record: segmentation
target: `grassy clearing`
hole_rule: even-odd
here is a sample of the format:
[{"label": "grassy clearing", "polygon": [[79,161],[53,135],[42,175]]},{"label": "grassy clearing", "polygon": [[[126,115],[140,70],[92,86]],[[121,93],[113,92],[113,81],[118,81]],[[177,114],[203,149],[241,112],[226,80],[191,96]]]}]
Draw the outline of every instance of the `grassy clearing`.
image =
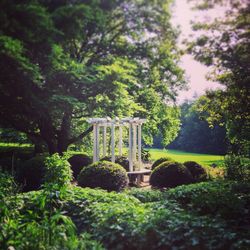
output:
[{"label": "grassy clearing", "polygon": [[170,157],[175,160],[179,162],[191,161],[195,161],[203,165],[209,166],[214,163],[215,164],[218,166],[222,166],[223,165],[224,157],[225,156],[219,155],[201,154],[185,152],[184,151],[172,150],[160,149],[150,148],[152,149],[147,149],[149,150],[151,155],[151,159],[154,160],[158,159],[162,157],[166,157],[166,156]]}]

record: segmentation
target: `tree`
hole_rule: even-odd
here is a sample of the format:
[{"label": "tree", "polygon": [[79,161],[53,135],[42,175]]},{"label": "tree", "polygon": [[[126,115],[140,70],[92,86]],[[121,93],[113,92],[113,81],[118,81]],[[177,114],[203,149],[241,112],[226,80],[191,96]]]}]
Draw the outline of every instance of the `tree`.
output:
[{"label": "tree", "polygon": [[[199,35],[196,41],[192,42],[189,47],[189,52],[193,54],[197,60],[209,66],[212,66],[214,70],[210,73],[210,78],[219,82],[224,86],[224,90],[212,91],[208,91],[203,103],[199,108],[201,112],[205,111],[209,116],[208,120],[211,124],[215,121],[218,122],[222,117],[225,121],[228,138],[232,145],[231,149],[234,153],[249,154],[250,128],[250,102],[249,83],[250,69],[249,65],[250,59],[249,27],[250,23],[250,5],[248,1],[240,1],[236,0],[228,1],[221,0],[217,1],[199,0],[195,1],[196,7],[201,10],[213,8],[219,5],[225,7],[225,16],[216,19],[212,22],[208,23],[194,23],[194,29],[199,31]],[[226,10],[226,5],[230,7]]]},{"label": "tree", "polygon": [[212,126],[206,121],[207,115],[203,111],[202,115],[197,108],[204,99],[206,97],[202,96],[195,101],[191,102],[184,102],[181,106],[181,128],[180,132],[178,136],[169,146],[169,148],[177,149],[186,151],[191,152],[201,153],[224,154],[226,153],[227,147],[226,132],[225,127],[221,124],[215,124]]},{"label": "tree", "polygon": [[144,128],[144,140],[148,143],[152,143],[152,134],[159,130],[164,134],[164,139],[167,144],[177,135],[179,122],[177,109],[171,103],[175,102],[176,91],[184,85],[183,72],[177,65],[179,58],[179,53],[175,45],[176,33],[170,25],[169,1],[162,0],[154,1],[109,1],[81,0],[73,1],[69,0],[57,1],[42,0],[10,1],[3,0],[0,4],[1,19],[0,30],[0,114],[1,126],[11,127],[47,144],[50,153],[66,151],[69,145],[85,137],[93,129],[86,124],[86,118],[93,116],[141,116],[151,120]]}]

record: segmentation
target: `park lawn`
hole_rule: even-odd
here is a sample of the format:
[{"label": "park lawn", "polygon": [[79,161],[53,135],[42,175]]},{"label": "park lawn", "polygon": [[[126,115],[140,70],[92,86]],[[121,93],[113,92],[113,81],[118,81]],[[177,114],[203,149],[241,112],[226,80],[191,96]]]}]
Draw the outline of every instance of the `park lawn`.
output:
[{"label": "park lawn", "polygon": [[222,166],[223,164],[224,156],[220,155],[202,154],[186,152],[177,150],[163,149],[150,148],[148,149],[151,155],[151,158],[153,161],[158,159],[162,157],[170,157],[176,161],[180,162],[191,161],[195,161],[203,165],[210,166],[212,165],[210,164],[215,164],[218,166]]}]

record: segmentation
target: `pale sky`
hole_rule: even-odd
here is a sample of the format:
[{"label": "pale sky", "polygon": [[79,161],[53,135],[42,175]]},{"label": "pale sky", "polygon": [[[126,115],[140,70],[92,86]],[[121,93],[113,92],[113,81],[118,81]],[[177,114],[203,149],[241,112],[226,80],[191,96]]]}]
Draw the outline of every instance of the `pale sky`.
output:
[{"label": "pale sky", "polygon": [[[217,83],[208,81],[205,77],[209,70],[207,67],[198,62],[193,59],[191,55],[185,55],[181,57],[181,62],[180,66],[186,71],[186,78],[188,79],[188,83],[189,91],[180,91],[178,99],[178,103],[182,103],[186,99],[191,99],[196,93],[198,96],[203,95],[206,89],[212,89],[221,88],[221,85]],[[172,21],[173,25],[180,26],[181,34],[179,40],[179,44],[181,47],[181,41],[194,33],[191,28],[190,21],[199,17],[195,15],[197,15],[190,7],[186,0],[175,0],[175,5],[173,9],[173,16]]]}]

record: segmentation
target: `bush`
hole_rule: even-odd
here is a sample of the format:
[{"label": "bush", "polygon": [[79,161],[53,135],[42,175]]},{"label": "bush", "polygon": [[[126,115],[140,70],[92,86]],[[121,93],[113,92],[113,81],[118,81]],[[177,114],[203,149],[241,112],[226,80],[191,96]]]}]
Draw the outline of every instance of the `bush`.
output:
[{"label": "bush", "polygon": [[[123,156],[116,156],[115,159],[115,163],[116,163],[120,165],[128,172],[129,170],[129,161],[127,157]],[[111,157],[109,156],[107,156],[103,158],[102,157],[101,161],[107,161],[111,162]]]},{"label": "bush", "polygon": [[228,155],[224,157],[226,158],[225,159],[226,177],[227,179],[239,181],[250,181],[250,159],[239,156],[233,155]]},{"label": "bush", "polygon": [[150,183],[153,187],[162,188],[172,188],[181,185],[185,184],[189,184],[193,182],[193,178],[191,174],[187,168],[182,164],[177,162],[164,162],[161,164],[152,171],[150,178]]},{"label": "bush", "polygon": [[151,167],[152,171],[153,170],[158,166],[164,162],[168,162],[166,161],[171,162],[169,161],[173,162],[173,159],[169,157],[164,157],[160,158],[154,162],[152,166]]},{"label": "bush", "polygon": [[224,219],[231,224],[237,225],[241,227],[244,225],[249,225],[249,221],[250,211],[249,207],[250,205],[250,198],[249,194],[250,190],[250,183],[242,183],[230,181],[221,181],[214,181],[206,182],[185,186],[177,187],[168,191],[166,194],[166,200],[175,200],[186,210],[190,210],[195,213],[201,215],[215,215]]},{"label": "bush", "polygon": [[51,156],[46,158],[45,162],[46,168],[45,166],[46,171],[45,172],[44,182],[48,184],[55,184],[59,186],[63,186],[68,184],[71,182],[72,178],[72,170],[71,170],[69,162],[64,158],[66,157],[61,157],[57,154],[55,154]]},{"label": "bush", "polygon": [[188,162],[184,162],[183,165],[185,165],[192,175],[194,179],[195,182],[201,182],[207,180],[207,175],[206,171],[201,165],[196,162],[192,161],[186,161]]},{"label": "bush", "polygon": [[90,165],[92,163],[92,159],[86,154],[78,154],[71,156],[68,160],[69,164],[70,163],[72,171],[73,171],[73,175],[74,179],[77,179],[77,177],[81,171],[83,167]]},{"label": "bush", "polygon": [[35,190],[39,189],[41,185],[43,182],[45,171],[45,161],[46,157],[44,156],[37,156],[27,161],[23,162],[18,171],[17,178],[18,182],[23,186],[23,191],[28,191]]},{"label": "bush", "polygon": [[136,198],[141,202],[144,203],[155,202],[164,200],[165,194],[166,193],[159,190],[146,189],[136,188],[131,188],[127,190],[126,189],[126,194],[127,194]]},{"label": "bush", "polygon": [[148,152],[150,151],[143,148],[141,150],[141,157],[143,161],[148,162],[150,160],[151,156],[150,152]]},{"label": "bush", "polygon": [[110,162],[106,161],[101,161],[94,163],[84,168],[83,169],[80,173],[78,177],[78,184],[82,187],[87,187],[96,188],[98,187],[104,189],[108,191],[121,191],[127,186],[128,180],[126,172],[121,166],[115,163]]},{"label": "bush", "polygon": [[18,187],[14,180],[13,176],[10,175],[10,174],[2,172],[0,172],[0,201],[3,197],[8,196],[15,194],[18,191]]}]

